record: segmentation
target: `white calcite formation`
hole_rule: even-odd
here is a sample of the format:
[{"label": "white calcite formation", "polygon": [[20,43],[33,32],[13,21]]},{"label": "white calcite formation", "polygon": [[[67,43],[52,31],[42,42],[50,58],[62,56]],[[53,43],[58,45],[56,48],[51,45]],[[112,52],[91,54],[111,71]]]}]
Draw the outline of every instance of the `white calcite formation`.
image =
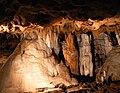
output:
[{"label": "white calcite formation", "polygon": [[117,33],[116,36],[119,46],[120,44],[120,37]]},{"label": "white calcite formation", "polygon": [[[53,55],[52,56],[52,52],[51,48],[48,47],[49,44],[46,44],[46,43],[43,39],[43,38],[42,34],[39,34],[37,39],[33,40],[26,39],[21,41],[21,42],[17,47],[13,53],[9,57],[6,61],[4,67],[1,69],[0,74],[0,93],[10,93],[29,92],[36,92],[38,88],[52,88],[56,86],[58,84],[63,84],[66,86],[74,85],[77,84],[77,81],[70,77],[68,69],[65,66],[62,62],[62,61],[58,64],[57,59],[56,61]],[[48,43],[50,41],[46,42]]]},{"label": "white calcite formation", "polygon": [[54,52],[58,55],[60,50],[59,41],[59,34],[56,32],[48,31],[50,32],[46,33],[46,34],[45,38],[46,37],[45,41],[48,47],[54,50]]},{"label": "white calcite formation", "polygon": [[90,43],[90,39],[88,35],[86,34],[81,34],[81,36],[79,37],[77,37],[78,42],[79,46],[79,51],[80,51],[79,55],[80,55],[79,59],[80,63],[80,74],[83,75],[87,76],[88,75],[93,76],[93,69],[92,56]]}]

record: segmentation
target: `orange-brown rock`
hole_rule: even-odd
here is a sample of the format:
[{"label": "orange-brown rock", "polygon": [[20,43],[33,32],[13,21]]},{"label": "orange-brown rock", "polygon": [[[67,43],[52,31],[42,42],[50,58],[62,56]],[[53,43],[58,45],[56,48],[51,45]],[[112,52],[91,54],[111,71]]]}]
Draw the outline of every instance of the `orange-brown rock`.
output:
[{"label": "orange-brown rock", "polygon": [[63,52],[65,60],[65,63],[67,67],[69,67],[72,74],[79,75],[78,64],[78,52],[76,48],[75,47],[73,34],[72,36],[71,32],[68,36],[67,38],[66,36],[66,42],[63,42],[62,45]]}]

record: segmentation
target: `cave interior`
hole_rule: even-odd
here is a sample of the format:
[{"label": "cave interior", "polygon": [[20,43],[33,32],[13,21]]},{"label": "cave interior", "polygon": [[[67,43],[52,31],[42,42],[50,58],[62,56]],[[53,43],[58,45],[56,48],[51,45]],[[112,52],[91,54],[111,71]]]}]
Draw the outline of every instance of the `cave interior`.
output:
[{"label": "cave interior", "polygon": [[[0,0],[0,80],[0,93],[39,93],[43,92],[48,93],[108,93],[119,93],[120,91],[120,54],[120,1],[118,0],[56,0]],[[38,67],[36,63],[39,65]]]}]

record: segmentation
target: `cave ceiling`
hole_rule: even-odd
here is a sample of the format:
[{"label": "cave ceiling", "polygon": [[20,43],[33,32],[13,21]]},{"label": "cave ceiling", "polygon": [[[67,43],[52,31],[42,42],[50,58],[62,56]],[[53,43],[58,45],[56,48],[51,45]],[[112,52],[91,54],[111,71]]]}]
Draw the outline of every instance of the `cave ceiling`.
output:
[{"label": "cave ceiling", "polygon": [[[120,1],[118,0],[77,0],[0,0],[0,23],[1,25],[11,23],[12,19],[13,20],[18,22],[14,22],[15,25],[20,25],[23,27],[30,25],[31,23],[33,24],[37,24],[43,27],[54,25],[58,25],[56,23],[60,24],[59,25],[63,24],[63,25],[68,22],[69,23],[73,23],[73,22],[79,27],[77,28],[81,27],[81,25],[89,30],[96,30],[100,28],[104,28],[105,26],[111,29],[112,26],[118,27],[119,29],[120,19]],[[14,24],[10,24],[8,25],[12,25]],[[3,26],[2,28],[4,28]],[[104,27],[101,27],[102,26]]]}]

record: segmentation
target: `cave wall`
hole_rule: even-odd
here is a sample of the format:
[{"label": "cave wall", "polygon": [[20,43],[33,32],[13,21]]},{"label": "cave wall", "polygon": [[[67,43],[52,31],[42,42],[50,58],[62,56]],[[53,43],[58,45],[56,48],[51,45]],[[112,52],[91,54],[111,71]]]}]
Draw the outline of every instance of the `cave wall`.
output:
[{"label": "cave wall", "polygon": [[[93,32],[91,31],[83,32],[85,31],[73,31],[76,29],[75,28],[69,24],[66,25],[61,27],[57,26],[47,27],[43,29],[42,27],[38,25],[34,25],[30,26],[23,32],[19,34],[11,34],[5,33],[1,34],[1,50],[2,54],[5,54],[4,62],[3,61],[1,57],[2,62],[1,67],[0,73],[2,70],[1,77],[2,82],[1,89],[5,89],[3,92],[5,91],[8,83],[11,81],[13,85],[9,85],[13,87],[18,87],[15,82],[20,83],[20,88],[23,88],[24,91],[28,91],[40,87],[49,87],[49,83],[53,88],[61,83],[67,86],[78,84],[76,80],[85,82],[86,81],[95,81],[96,74],[99,72],[100,74],[99,70],[104,64],[111,49],[115,46],[119,45],[119,40],[118,33],[115,32],[117,31],[102,32],[98,34],[97,38],[95,37]],[[37,82],[37,86],[32,85],[34,88],[31,87],[31,83],[27,78],[31,79],[36,78],[38,79],[45,80],[47,83],[40,86]],[[36,69],[32,71],[35,73],[37,70],[36,66],[32,65],[28,66],[34,62],[38,62],[40,66],[40,69],[38,65],[38,69],[40,70],[39,75],[37,73],[34,77],[33,72],[31,75],[31,69]],[[29,72],[29,77],[24,73],[22,74],[24,77],[19,76],[19,71],[25,72]],[[14,91],[16,90],[10,88],[6,91]],[[20,78],[20,80],[22,79],[23,84],[22,86],[20,82],[18,82]],[[12,51],[8,54],[5,53],[9,52],[9,51]],[[43,63],[46,66],[42,67]],[[101,74],[97,76],[100,78]],[[24,67],[20,65],[25,65],[25,67]],[[41,70],[44,74],[41,74]],[[7,76],[7,73],[11,73],[9,74]],[[51,81],[52,83],[54,85],[51,85]],[[16,49],[16,45],[18,45],[17,47]],[[24,69],[24,71],[22,70],[20,69]],[[16,72],[15,74],[12,72]],[[92,77],[93,79],[90,78]],[[35,84],[36,80],[34,83]]]},{"label": "cave wall", "polygon": [[[57,60],[58,60],[58,63],[62,60],[67,67],[68,67],[71,74],[72,75],[78,76],[82,75],[89,76],[89,74],[92,78],[99,67],[100,68],[104,63],[107,56],[107,55],[114,45],[119,45],[119,38],[117,34],[114,31],[110,32],[112,34],[104,33],[104,32],[99,34],[98,38],[95,38],[93,33],[91,31],[89,32],[83,33],[67,32],[64,33],[63,31],[61,32],[54,32],[48,29],[48,31],[42,31],[43,39],[47,45],[52,51],[52,52]],[[21,38],[24,39],[30,39],[32,40],[37,39],[38,36],[37,36],[36,32],[38,30],[33,31],[32,30],[30,34],[28,31],[25,35],[20,35],[18,39],[16,36],[6,33],[5,32],[2,36],[1,34],[1,63],[3,62],[2,60],[5,60],[12,52],[15,48],[18,43],[19,43]],[[117,41],[113,40],[116,39]],[[27,29],[30,30],[32,29]],[[6,38],[6,42],[5,40]]]},{"label": "cave wall", "polygon": [[[89,81],[90,77],[91,77],[95,78],[91,80],[95,81],[96,73],[99,73],[98,78],[101,75],[99,71],[104,64],[107,58],[107,56],[112,48],[118,45],[120,45],[120,38],[119,40],[120,34],[119,35],[120,27],[120,5],[119,7],[120,1],[118,0],[102,0],[98,1],[94,0],[75,0],[47,0],[49,1],[35,0],[1,0],[0,3],[0,14],[1,12],[0,21],[0,69],[1,69],[6,65],[6,61],[10,55],[11,55],[18,44],[19,43],[24,40],[29,40],[33,41],[37,39],[40,32],[42,32],[43,37],[42,38],[47,46],[51,51],[52,55],[55,59],[58,65],[62,62],[64,63],[61,65],[67,67],[66,73],[70,73],[70,77],[74,77],[79,81],[85,81],[83,80]],[[108,70],[111,71],[115,71],[113,70]],[[110,74],[107,75],[111,75],[111,72]],[[84,77],[89,77],[87,78]]]}]

